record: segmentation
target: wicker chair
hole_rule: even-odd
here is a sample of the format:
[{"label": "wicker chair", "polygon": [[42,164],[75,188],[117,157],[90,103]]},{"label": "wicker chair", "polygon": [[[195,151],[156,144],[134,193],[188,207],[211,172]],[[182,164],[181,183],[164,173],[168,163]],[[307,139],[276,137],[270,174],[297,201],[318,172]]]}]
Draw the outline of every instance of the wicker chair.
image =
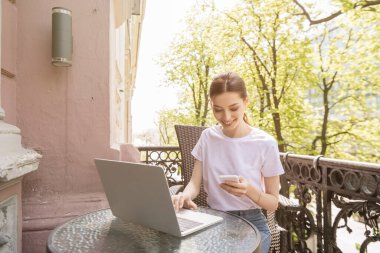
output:
[{"label": "wicker chair", "polygon": [[[206,127],[195,126],[181,125],[175,125],[175,129],[179,144],[181,154],[182,162],[182,173],[185,185],[190,181],[194,164],[194,157],[190,154],[193,148],[197,142],[202,132]],[[275,218],[275,212],[267,212],[267,219],[270,230],[272,237],[270,252],[280,252],[280,233],[281,229],[278,225]],[[194,201],[198,206],[207,206],[207,195],[202,186],[200,193]],[[183,186],[176,186],[171,188],[171,193],[174,194],[182,190],[183,190]]]}]

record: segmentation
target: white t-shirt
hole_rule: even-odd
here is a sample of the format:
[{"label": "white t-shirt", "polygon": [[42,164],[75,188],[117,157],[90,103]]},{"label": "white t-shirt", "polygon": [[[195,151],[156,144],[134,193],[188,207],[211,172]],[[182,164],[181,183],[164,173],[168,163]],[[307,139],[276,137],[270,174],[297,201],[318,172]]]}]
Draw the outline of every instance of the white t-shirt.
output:
[{"label": "white t-shirt", "polygon": [[231,138],[223,134],[221,127],[217,125],[208,128],[203,131],[199,140],[193,150],[192,155],[198,160],[202,162],[203,170],[203,182],[204,188],[208,195],[208,203],[211,208],[224,211],[243,210],[261,208],[246,196],[238,197],[232,195],[224,191],[219,185],[221,182],[218,175],[229,174],[233,174],[242,176],[248,180],[248,182],[262,191],[265,191],[262,177],[268,177],[280,175],[284,173],[280,158],[277,142],[272,136],[262,130],[251,127],[251,132],[246,136],[239,138]]}]

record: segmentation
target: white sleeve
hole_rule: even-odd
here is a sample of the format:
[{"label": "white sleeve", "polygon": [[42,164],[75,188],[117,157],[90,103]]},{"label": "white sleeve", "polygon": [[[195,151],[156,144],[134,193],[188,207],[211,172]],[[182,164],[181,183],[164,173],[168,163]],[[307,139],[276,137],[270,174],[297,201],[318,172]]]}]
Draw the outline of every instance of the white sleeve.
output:
[{"label": "white sleeve", "polygon": [[203,154],[202,156],[203,152],[202,153],[203,149],[203,144],[202,144],[204,141],[204,134],[202,133],[198,141],[194,147],[191,153],[194,157],[196,159],[200,161],[203,161]]},{"label": "white sleeve", "polygon": [[280,175],[284,173],[284,171],[283,167],[281,163],[279,150],[278,147],[277,141],[273,138],[273,139],[268,140],[266,150],[264,151],[263,164],[262,169],[261,167],[261,172],[264,177],[268,177]]}]

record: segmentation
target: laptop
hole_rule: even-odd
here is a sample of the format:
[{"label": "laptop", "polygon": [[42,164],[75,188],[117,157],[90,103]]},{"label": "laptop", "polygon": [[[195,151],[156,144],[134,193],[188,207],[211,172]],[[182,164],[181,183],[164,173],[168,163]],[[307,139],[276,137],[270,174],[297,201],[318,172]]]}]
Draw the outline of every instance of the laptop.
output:
[{"label": "laptop", "polygon": [[100,177],[113,215],[127,222],[138,224],[179,237],[185,236],[222,221],[222,217],[199,212],[195,210],[183,209],[177,212],[175,212],[172,202],[165,174],[162,168],[158,166],[120,161],[100,159],[95,159],[95,163]]}]

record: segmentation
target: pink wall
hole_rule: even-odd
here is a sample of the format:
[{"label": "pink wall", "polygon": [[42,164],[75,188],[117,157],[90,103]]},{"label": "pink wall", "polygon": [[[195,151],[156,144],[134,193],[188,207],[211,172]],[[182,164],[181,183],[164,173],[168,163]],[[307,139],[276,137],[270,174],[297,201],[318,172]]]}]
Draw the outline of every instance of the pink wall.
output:
[{"label": "pink wall", "polygon": [[1,105],[4,110],[6,113],[4,120],[6,122],[10,124],[15,125],[17,124],[16,119],[16,82],[14,78],[10,78],[3,76],[1,76],[1,90],[2,88],[1,97]]},{"label": "pink wall", "polygon": [[[93,162],[94,157],[102,157],[117,158],[117,153],[110,150],[109,145],[109,42],[109,1],[55,1],[35,0],[33,1],[17,1],[18,12],[17,103],[17,126],[21,129],[24,146],[33,148],[42,153],[43,157],[38,171],[29,175],[25,179],[23,193],[25,197],[38,193],[42,196],[62,192],[68,193],[102,191]],[[51,64],[51,8],[61,6],[72,10],[73,34],[73,66],[68,68],[62,67],[56,67]]]},{"label": "pink wall", "polygon": [[[2,21],[1,23],[2,27],[1,31],[2,35],[1,36],[2,40],[1,47],[1,59],[2,57],[1,67],[11,73],[16,75],[16,64],[17,32],[17,7],[8,1],[2,1]],[[5,110],[6,114],[4,120],[11,124],[16,125],[16,79],[7,77],[1,74],[1,86],[2,92],[0,92],[1,96],[1,107]]]},{"label": "pink wall", "polygon": [[[40,252],[45,249],[48,232],[57,225],[76,215],[105,207],[103,191],[93,161],[95,157],[118,159],[118,152],[110,149],[109,76],[109,25],[110,11],[109,2],[103,0],[81,1],[56,1],[34,0],[32,1],[16,1],[17,11],[17,45],[16,62],[17,74],[13,84],[8,85],[6,81],[2,82],[2,95],[7,96],[2,102],[8,119],[21,129],[22,139],[24,147],[34,149],[43,155],[38,171],[25,175],[23,182],[22,194],[23,207],[23,252]],[[73,67],[56,67],[51,64],[51,9],[59,6],[72,10],[73,34]]]}]

